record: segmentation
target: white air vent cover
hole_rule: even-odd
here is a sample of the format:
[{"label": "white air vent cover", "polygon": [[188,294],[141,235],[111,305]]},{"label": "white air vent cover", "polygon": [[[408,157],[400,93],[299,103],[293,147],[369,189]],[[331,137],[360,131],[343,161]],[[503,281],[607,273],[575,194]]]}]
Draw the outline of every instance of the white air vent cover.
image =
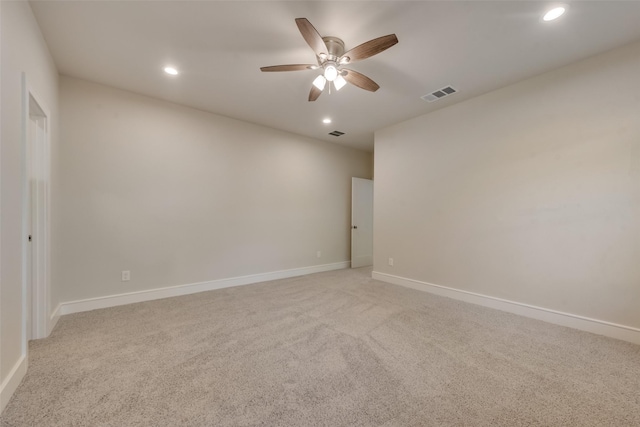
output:
[{"label": "white air vent cover", "polygon": [[428,94],[421,97],[421,99],[422,99],[428,102],[432,102],[450,95],[455,93],[458,91],[451,86],[447,86],[447,87],[440,89]]}]

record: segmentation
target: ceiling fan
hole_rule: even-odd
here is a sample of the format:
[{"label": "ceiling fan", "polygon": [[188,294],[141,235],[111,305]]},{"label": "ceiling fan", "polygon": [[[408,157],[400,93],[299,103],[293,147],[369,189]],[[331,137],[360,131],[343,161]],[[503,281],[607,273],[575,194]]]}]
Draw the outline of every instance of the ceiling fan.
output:
[{"label": "ceiling fan", "polygon": [[398,40],[395,34],[386,35],[366,42],[346,52],[343,41],[333,36],[322,37],[306,18],[296,18],[296,23],[304,39],[316,54],[318,64],[295,64],[261,67],[261,71],[268,72],[311,70],[322,69],[323,73],[314,79],[309,96],[308,101],[315,101],[321,94],[327,82],[332,83],[336,90],[340,90],[347,82],[366,90],[373,92],[379,89],[379,85],[366,76],[358,72],[344,67],[344,66],[373,56],[397,44]]}]

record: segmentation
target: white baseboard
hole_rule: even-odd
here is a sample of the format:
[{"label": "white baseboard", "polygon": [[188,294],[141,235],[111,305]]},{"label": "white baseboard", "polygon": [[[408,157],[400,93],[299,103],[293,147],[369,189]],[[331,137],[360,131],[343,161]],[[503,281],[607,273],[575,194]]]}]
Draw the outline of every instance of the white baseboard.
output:
[{"label": "white baseboard", "polygon": [[347,268],[351,265],[349,260],[341,262],[272,272],[209,281],[154,289],[87,299],[60,303],[58,313],[63,315],[123,305],[197,293],[207,291],[256,283],[293,277],[322,272]]},{"label": "white baseboard", "polygon": [[439,295],[523,316],[551,323],[639,344],[640,344],[640,329],[632,327],[572,314],[503,299],[415,280],[374,271],[371,275],[374,279]]},{"label": "white baseboard", "polygon": [[61,308],[62,304],[58,304],[58,305],[51,315],[47,324],[47,329],[46,334],[47,338],[49,336],[56,325],[60,317]]},{"label": "white baseboard", "polygon": [[0,386],[0,413],[3,411],[24,377],[27,371],[27,359],[23,354],[14,366]]}]

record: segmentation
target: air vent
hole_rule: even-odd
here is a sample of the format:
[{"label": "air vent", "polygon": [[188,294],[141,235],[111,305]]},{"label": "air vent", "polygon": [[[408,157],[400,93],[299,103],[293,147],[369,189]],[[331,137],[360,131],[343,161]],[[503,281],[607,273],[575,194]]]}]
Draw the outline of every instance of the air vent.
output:
[{"label": "air vent", "polygon": [[346,133],[342,132],[336,130],[334,131],[329,133],[329,135],[331,135],[337,137],[341,136],[345,134]]},{"label": "air vent", "polygon": [[421,99],[422,99],[428,102],[432,102],[450,95],[455,93],[458,91],[451,86],[447,86],[447,87],[440,89],[428,94],[421,97]]}]

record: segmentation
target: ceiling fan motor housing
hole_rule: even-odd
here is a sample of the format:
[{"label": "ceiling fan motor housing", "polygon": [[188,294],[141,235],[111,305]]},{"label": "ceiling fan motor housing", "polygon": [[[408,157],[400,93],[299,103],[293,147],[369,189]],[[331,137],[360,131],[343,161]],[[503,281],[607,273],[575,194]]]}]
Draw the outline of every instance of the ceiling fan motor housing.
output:
[{"label": "ceiling fan motor housing", "polygon": [[326,60],[331,61],[336,61],[343,55],[345,51],[344,42],[340,38],[329,36],[321,38],[325,43],[327,47],[328,53]]}]

